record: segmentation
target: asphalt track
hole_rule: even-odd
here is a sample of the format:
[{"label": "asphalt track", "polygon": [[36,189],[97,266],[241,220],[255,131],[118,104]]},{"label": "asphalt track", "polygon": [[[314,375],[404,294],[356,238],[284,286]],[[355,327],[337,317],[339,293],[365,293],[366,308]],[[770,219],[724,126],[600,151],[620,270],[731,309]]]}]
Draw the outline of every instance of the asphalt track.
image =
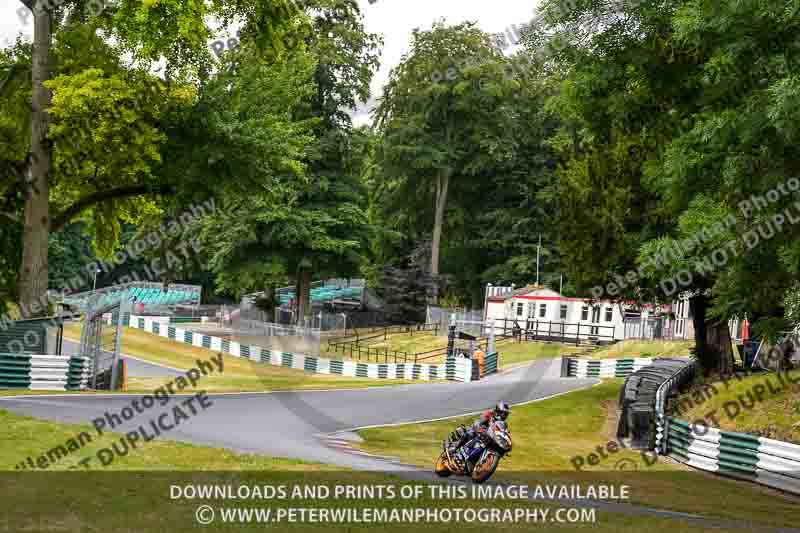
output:
[{"label": "asphalt track", "polygon": [[[138,377],[174,377],[183,373],[179,370],[175,369],[169,367],[148,362],[128,355],[122,354],[122,359],[126,360],[126,369],[129,376]],[[79,353],[79,343],[64,339],[62,351],[64,355],[73,355]]]},{"label": "asphalt track", "polygon": [[[220,394],[208,394],[214,405],[181,423],[163,436],[168,439],[231,449],[235,451],[315,461],[352,468],[385,471],[409,469],[406,465],[354,452],[342,446],[344,441],[357,438],[350,430],[368,426],[397,424],[448,417],[481,411],[502,399],[514,405],[590,386],[598,381],[587,379],[563,379],[558,376],[560,360],[543,360],[473,383],[431,383],[347,390]],[[140,395],[49,395],[25,397],[11,397],[0,399],[0,408],[44,419],[72,423],[86,423],[109,412],[118,413]],[[173,396],[170,402],[162,407],[157,405],[118,427],[114,431],[131,431],[184,400],[182,396]]]}]

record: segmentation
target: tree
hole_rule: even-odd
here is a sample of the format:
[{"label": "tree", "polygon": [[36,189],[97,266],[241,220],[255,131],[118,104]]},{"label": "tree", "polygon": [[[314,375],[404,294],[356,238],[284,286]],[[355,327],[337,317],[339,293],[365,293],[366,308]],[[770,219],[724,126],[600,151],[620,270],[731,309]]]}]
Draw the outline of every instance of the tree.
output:
[{"label": "tree", "polygon": [[[212,228],[225,227],[226,243],[212,243],[216,251],[213,260],[215,270],[220,273],[227,269],[239,272],[244,264],[252,274],[268,266],[270,272],[279,270],[295,280],[295,319],[302,323],[308,320],[310,313],[310,289],[313,276],[332,274],[349,277],[357,272],[372,231],[366,214],[366,192],[360,180],[362,155],[353,149],[353,141],[360,143],[360,133],[354,133],[346,109],[367,98],[372,73],[377,66],[378,37],[365,32],[357,3],[352,1],[315,0],[304,5],[310,17],[310,31],[300,35],[302,45],[313,60],[313,79],[286,80],[285,88],[296,99],[284,102],[288,119],[306,125],[302,154],[297,151],[297,165],[293,173],[295,177],[278,195],[257,191],[244,191],[226,197],[238,215],[210,222]],[[206,236],[216,241],[220,235],[207,230]]]},{"label": "tree", "polygon": [[60,231],[51,233],[48,255],[52,266],[49,270],[49,285],[53,287],[64,287],[73,279],[83,274],[85,266],[96,260],[91,241],[87,236],[83,223],[75,223],[67,226]]},{"label": "tree", "polygon": [[[53,34],[59,37],[86,21],[116,40],[120,51],[128,54],[146,70],[152,63],[165,57],[167,78],[182,73],[196,74],[209,69],[210,55],[206,44],[212,33],[207,21],[215,16],[226,24],[240,16],[244,21],[243,33],[261,44],[279,42],[282,23],[296,15],[289,0],[220,0],[213,2],[188,3],[182,0],[166,0],[156,3],[139,0],[122,0],[90,21],[85,8],[97,4],[83,0],[66,0],[53,9],[53,3],[45,0],[20,0],[33,14],[34,34],[31,58],[31,101],[29,154],[23,160],[22,175],[26,176],[22,255],[19,279],[19,298],[23,308],[34,314],[41,314],[45,308],[48,274],[47,250],[53,219],[50,212],[53,144],[50,135],[52,90],[47,86],[51,76]],[[107,201],[106,195],[99,194],[84,201],[85,206]],[[130,191],[129,196],[140,195],[151,191],[141,187]]]},{"label": "tree", "polygon": [[[758,247],[749,246],[743,236],[768,223],[791,205],[792,194],[784,194],[764,209],[744,210],[752,195],[764,195],[796,175],[796,111],[797,85],[794,79],[797,14],[778,2],[725,4],[701,2],[640,2],[611,9],[604,3],[582,3],[559,11],[553,2],[545,5],[549,27],[560,47],[552,59],[553,71],[562,77],[561,93],[552,100],[565,125],[556,140],[565,163],[560,173],[562,213],[584,213],[585,217],[562,221],[562,251],[574,265],[571,272],[584,288],[599,287],[599,293],[621,299],[672,299],[678,290],[689,293],[695,323],[696,353],[706,372],[728,373],[733,369],[726,321],[733,316],[768,317],[782,314],[781,297],[797,271],[796,228],[786,226],[779,236],[762,239]],[[570,27],[590,19],[599,21],[576,42],[565,37]]]},{"label": "tree", "polygon": [[[316,121],[297,117],[295,111],[314,91],[313,75],[315,68],[313,58],[301,47],[280,60],[263,56],[254,49],[244,46],[223,56],[223,68],[202,88],[197,110],[185,119],[195,134],[181,139],[188,151],[184,157],[173,163],[168,172],[178,172],[182,166],[192,182],[214,197],[219,206],[212,215],[202,220],[198,229],[206,250],[206,265],[215,273],[219,288],[238,297],[251,290],[270,290],[274,283],[288,276],[290,265],[286,258],[276,253],[275,247],[286,244],[268,235],[268,229],[260,223],[277,211],[290,210],[301,189],[309,186],[307,173],[307,153],[314,140],[312,128]],[[206,177],[213,174],[233,176],[231,180],[209,181]],[[201,160],[190,155],[196,150],[209,154],[206,160]]]},{"label": "tree", "polygon": [[410,51],[392,71],[375,115],[380,138],[378,156],[382,179],[389,184],[392,200],[386,204],[386,210],[400,202],[411,203],[432,221],[430,274],[436,278],[440,272],[440,259],[445,218],[450,196],[460,188],[478,179],[482,171],[510,157],[509,129],[512,124],[507,95],[517,86],[515,81],[506,79],[504,58],[492,46],[490,37],[470,23],[449,27],[437,22],[430,31],[413,31]]},{"label": "tree", "polygon": [[[541,284],[557,290],[561,289],[561,268],[558,250],[559,226],[559,203],[556,170],[559,161],[556,151],[548,142],[559,126],[556,114],[546,107],[547,99],[552,95],[554,83],[538,69],[524,69],[512,73],[519,85],[508,105],[512,111],[514,136],[509,140],[513,156],[486,170],[478,181],[454,202],[464,213],[456,218],[460,226],[447,229],[458,236],[458,250],[446,250],[445,263],[453,280],[450,286],[460,286],[462,292],[468,294],[474,307],[483,306],[485,283],[524,286],[539,278]],[[538,254],[540,238],[542,245]]]},{"label": "tree", "polygon": [[678,219],[678,236],[698,236],[700,244],[680,254],[693,278],[693,285],[698,355],[706,372],[731,373],[727,321],[732,317],[764,318],[754,326],[754,331],[775,329],[772,324],[783,319],[783,297],[800,274],[800,248],[797,244],[800,228],[786,216],[797,197],[787,186],[798,176],[798,102],[800,87],[796,79],[799,13],[778,2],[759,3],[729,3],[693,2],[679,8],[673,20],[675,44],[691,51],[701,66],[685,85],[698,86],[696,96],[701,106],[667,148],[661,165],[648,172],[652,185],[663,195],[668,211]]},{"label": "tree", "polygon": [[384,301],[386,317],[389,321],[396,323],[420,323],[426,320],[426,304],[428,296],[439,281],[427,274],[430,248],[429,243],[422,242],[408,255],[397,260],[395,264],[385,266],[381,275],[380,284],[382,288],[380,293]]}]

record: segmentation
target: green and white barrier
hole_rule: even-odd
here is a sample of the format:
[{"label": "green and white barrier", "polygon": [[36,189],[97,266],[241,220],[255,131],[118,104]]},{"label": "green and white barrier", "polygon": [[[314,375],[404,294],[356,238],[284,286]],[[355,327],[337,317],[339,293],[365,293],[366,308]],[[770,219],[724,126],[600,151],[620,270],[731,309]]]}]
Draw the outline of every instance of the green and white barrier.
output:
[{"label": "green and white barrier", "polygon": [[499,360],[497,352],[493,352],[486,355],[484,361],[484,377],[496,373],[498,370],[498,366]]},{"label": "green and white barrier", "polygon": [[589,378],[603,378],[626,377],[636,371],[652,364],[653,358],[633,358],[611,359],[594,360],[577,358],[565,358],[566,362],[566,377]]},{"label": "green and white barrier", "polygon": [[458,357],[452,354],[447,356],[447,360],[445,365],[446,371],[446,379],[450,381],[471,382],[472,380],[472,372],[473,360],[465,357]]},{"label": "green and white barrier", "polygon": [[675,418],[668,418],[666,447],[668,455],[678,461],[696,468],[735,478],[747,480],[794,494],[800,494],[800,445],[739,433],[725,431],[705,426],[696,426]]},{"label": "green and white barrier", "polygon": [[429,381],[446,379],[447,373],[446,364],[380,363],[363,363],[355,361],[343,361],[273,350],[253,345],[247,345],[173,326],[163,322],[162,317],[140,317],[132,315],[129,321],[130,327],[142,330],[168,339],[198,347],[206,348],[237,357],[244,357],[257,362],[316,373],[377,379],[392,379]]},{"label": "green and white barrier", "polygon": [[88,388],[91,372],[91,365],[87,357],[73,356],[69,358],[69,367],[67,375],[67,381],[66,386],[67,390],[84,390]]},{"label": "green and white barrier", "polygon": [[23,354],[0,354],[0,388],[14,388],[36,390],[73,390],[86,388],[89,369],[85,359],[81,357],[51,356]]}]

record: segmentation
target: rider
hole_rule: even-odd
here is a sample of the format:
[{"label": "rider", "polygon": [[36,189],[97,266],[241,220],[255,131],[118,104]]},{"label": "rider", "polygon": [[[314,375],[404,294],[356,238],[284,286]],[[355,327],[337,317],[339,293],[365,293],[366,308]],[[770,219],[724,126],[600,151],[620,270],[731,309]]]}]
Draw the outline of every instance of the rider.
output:
[{"label": "rider", "polygon": [[493,418],[505,421],[508,417],[510,413],[510,408],[507,403],[501,400],[496,405],[494,409],[490,409],[483,412],[479,417],[469,428],[465,428],[457,445],[456,449],[465,444],[477,434],[485,432]]}]

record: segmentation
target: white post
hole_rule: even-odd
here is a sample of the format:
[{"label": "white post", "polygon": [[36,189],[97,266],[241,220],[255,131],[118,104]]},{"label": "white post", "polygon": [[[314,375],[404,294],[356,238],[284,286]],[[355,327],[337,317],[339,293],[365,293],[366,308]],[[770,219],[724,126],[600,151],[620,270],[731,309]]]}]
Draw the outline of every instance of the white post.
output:
[{"label": "white post", "polygon": [[539,234],[539,242],[537,246],[537,250],[536,271],[536,282],[537,288],[539,285],[539,264],[540,258],[541,238],[541,234]]},{"label": "white post", "polygon": [[485,291],[484,310],[483,317],[484,321],[485,321],[488,315],[488,301],[489,293],[491,289],[492,285],[491,283],[487,283]]},{"label": "white post", "polygon": [[92,296],[93,298],[96,288],[97,275],[101,270],[98,268],[96,268],[94,273],[93,284],[92,292]]},{"label": "white post", "polygon": [[114,352],[112,362],[110,380],[110,390],[115,390],[118,374],[118,362],[120,357],[122,336],[123,332],[123,324],[125,313],[130,312],[131,308],[130,301],[127,297],[123,297],[120,302],[118,322],[116,325],[116,334]]}]

